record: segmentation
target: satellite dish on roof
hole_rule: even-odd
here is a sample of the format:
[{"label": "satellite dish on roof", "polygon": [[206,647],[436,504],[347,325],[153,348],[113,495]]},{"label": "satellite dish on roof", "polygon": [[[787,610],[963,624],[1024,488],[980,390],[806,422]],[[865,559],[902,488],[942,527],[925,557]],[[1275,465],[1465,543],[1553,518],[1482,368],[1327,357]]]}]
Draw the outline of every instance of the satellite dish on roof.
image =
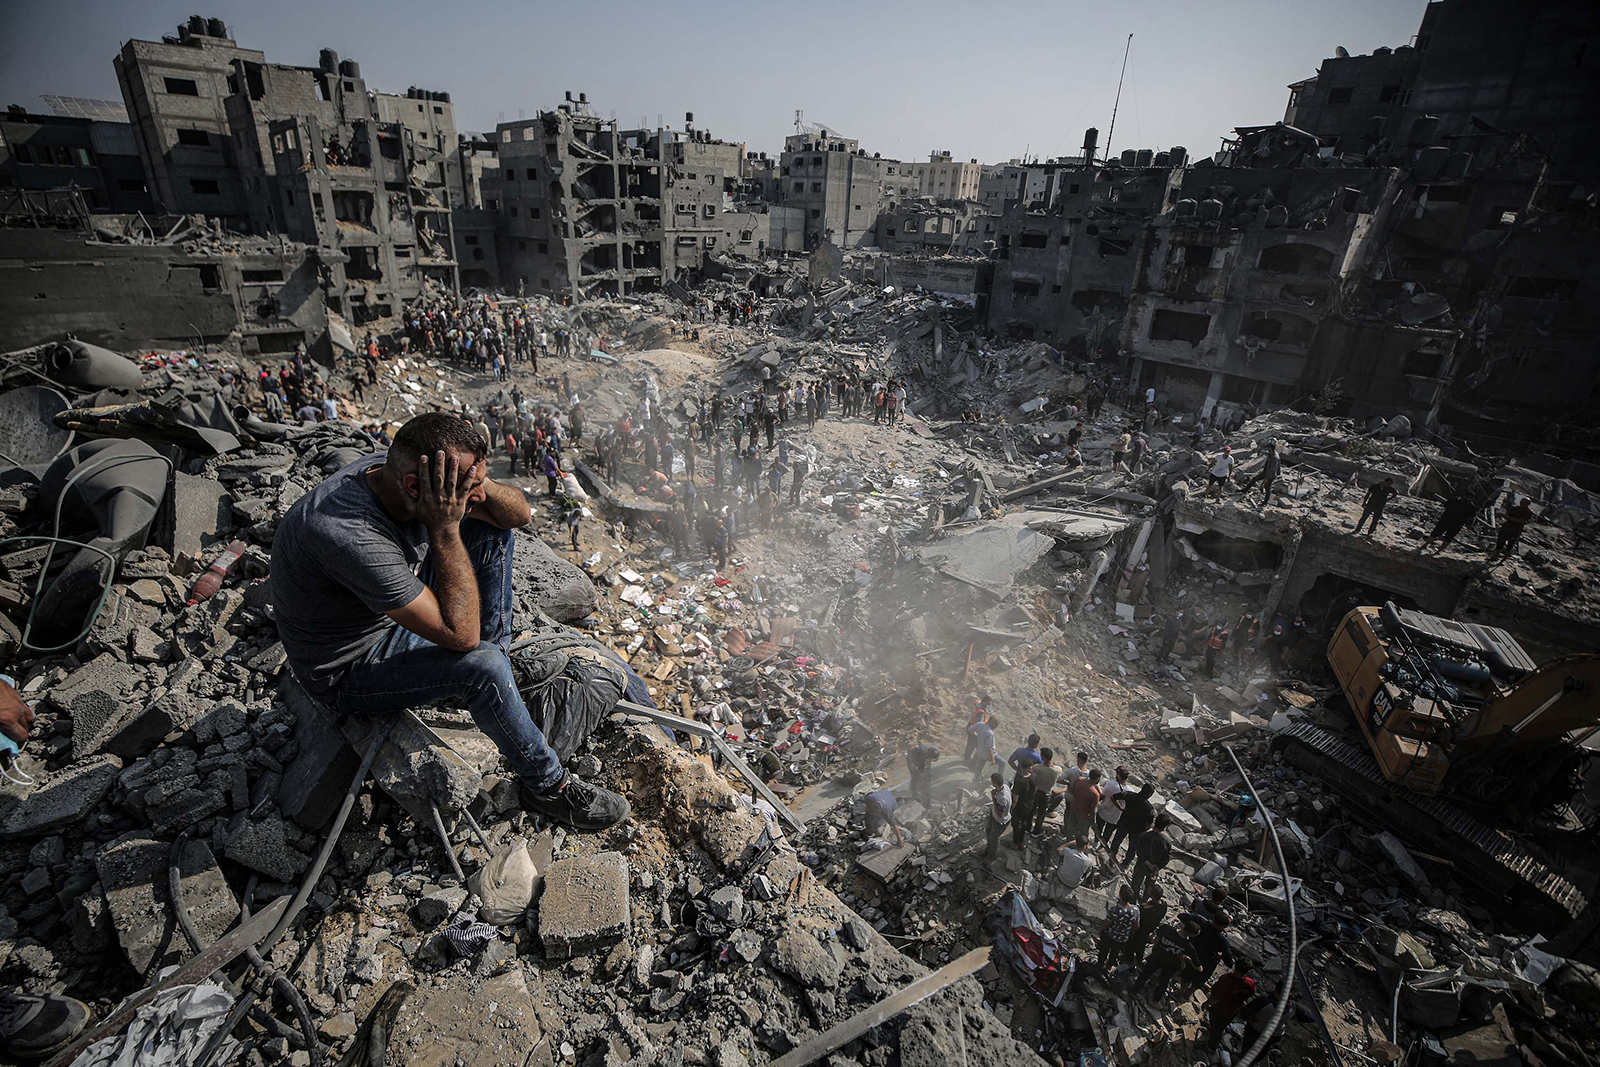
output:
[{"label": "satellite dish on roof", "polygon": [[1350,58],[1350,54],[1344,46],[1336,46],[1335,53],[1335,57],[1341,59]]}]

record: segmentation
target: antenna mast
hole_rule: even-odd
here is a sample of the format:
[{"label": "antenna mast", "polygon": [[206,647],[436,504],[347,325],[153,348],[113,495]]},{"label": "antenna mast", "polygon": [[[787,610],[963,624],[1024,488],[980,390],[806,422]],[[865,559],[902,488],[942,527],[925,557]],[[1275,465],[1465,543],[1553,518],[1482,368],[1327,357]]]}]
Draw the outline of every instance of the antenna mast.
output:
[{"label": "antenna mast", "polygon": [[1119,74],[1119,83],[1105,145],[1103,158],[1107,160],[1111,158],[1111,146],[1114,133],[1117,111],[1120,104],[1120,95],[1122,90],[1128,56],[1131,46],[1132,33],[1130,33],[1127,40],[1121,74]]}]

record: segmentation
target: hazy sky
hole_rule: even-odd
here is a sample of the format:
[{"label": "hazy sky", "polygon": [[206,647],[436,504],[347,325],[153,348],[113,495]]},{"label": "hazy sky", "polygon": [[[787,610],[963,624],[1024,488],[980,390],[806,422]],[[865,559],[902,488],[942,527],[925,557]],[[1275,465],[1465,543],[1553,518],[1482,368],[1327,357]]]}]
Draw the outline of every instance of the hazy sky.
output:
[{"label": "hazy sky", "polygon": [[870,0],[669,4],[598,0],[560,3],[283,0],[135,0],[8,0],[0,50],[0,102],[44,111],[39,93],[120,99],[111,61],[127,38],[157,39],[193,12],[223,18],[240,45],[263,50],[270,62],[312,66],[324,45],[360,62],[369,88],[402,93],[410,85],[451,91],[461,129],[482,129],[557,105],[567,89],[586,92],[601,116],[681,127],[685,110],[716,136],[774,152],[793,129],[795,109],[886,156],[916,160],[936,148],[989,163],[1017,156],[1075,154],[1086,126],[1099,126],[1104,146],[1125,40],[1134,34],[1113,148],[1187,146],[1192,154],[1210,154],[1232,127],[1281,120],[1289,83],[1308,76],[1341,44],[1355,54],[1408,42],[1420,22],[1425,0],[1204,0],[1148,0],[1024,3],[874,2]]}]

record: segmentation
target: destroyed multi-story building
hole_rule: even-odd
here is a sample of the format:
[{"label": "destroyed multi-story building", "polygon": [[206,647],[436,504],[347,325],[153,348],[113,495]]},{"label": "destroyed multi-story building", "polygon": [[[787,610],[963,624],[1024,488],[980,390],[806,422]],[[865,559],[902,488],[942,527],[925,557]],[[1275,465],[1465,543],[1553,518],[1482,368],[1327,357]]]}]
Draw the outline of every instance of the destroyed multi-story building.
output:
[{"label": "destroyed multi-story building", "polygon": [[752,259],[769,248],[798,250],[801,242],[792,212],[777,211],[763,198],[774,173],[771,163],[746,151],[746,144],[717,138],[694,126],[693,113],[686,113],[685,129],[625,129],[592,113],[586,93],[570,94],[562,105],[537,117],[499,124],[496,135],[500,178],[497,197],[484,194],[498,223],[501,275],[509,285],[530,293],[568,294],[576,298],[655,291],[667,283],[697,284],[709,256],[727,253]]},{"label": "destroyed multi-story building", "polygon": [[205,214],[237,229],[246,213],[247,195],[228,145],[230,135],[225,99],[235,91],[235,59],[265,65],[264,52],[240,47],[230,36],[222,19],[193,16],[173,34],[156,41],[129,39],[112,62],[154,197],[162,210],[179,214]]},{"label": "destroyed multi-story building", "polygon": [[1600,86],[1587,53],[1600,21],[1594,5],[1566,2],[1530,10],[1484,0],[1439,0],[1427,6],[1413,43],[1358,56],[1341,53],[1324,61],[1315,76],[1292,85],[1285,122],[1321,139],[1323,153],[1348,162],[1407,169],[1403,209],[1394,213],[1382,270],[1355,299],[1386,322],[1459,329],[1464,337],[1453,361],[1434,348],[1411,356],[1410,388],[1434,396],[1440,421],[1476,435],[1523,440],[1557,433],[1550,424],[1590,403],[1600,379],[1590,340],[1598,327],[1595,223],[1588,193],[1600,172],[1600,147],[1592,133]]},{"label": "destroyed multi-story building", "polygon": [[663,130],[620,130],[615,120],[602,120],[589,108],[586,93],[573,100],[570,91],[566,102],[535,117],[497,125],[501,179],[498,222],[501,239],[501,276],[507,284],[530,294],[617,295],[660,290],[663,276],[665,154]]},{"label": "destroyed multi-story building", "polygon": [[499,287],[499,261],[497,223],[501,184],[497,139],[494,133],[463,133],[458,136],[457,167],[460,175],[462,201],[452,212],[456,259],[459,265],[460,283],[465,288],[495,289]]},{"label": "destroyed multi-story building", "polygon": [[393,314],[432,277],[452,287],[458,284],[451,212],[465,200],[452,102],[448,93],[411,88],[403,95],[369,91],[356,62],[323,48],[316,68],[269,63],[262,52],[238,47],[220,20],[196,17],[159,42],[129,41],[115,63],[136,139],[158,202],[168,209],[218,218],[233,232],[280,235],[336,253],[323,258],[328,306],[357,325]]},{"label": "destroyed multi-story building", "polygon": [[892,253],[973,254],[981,252],[994,240],[992,232],[994,220],[977,201],[926,197],[914,197],[886,204],[880,212],[876,225],[875,246]]},{"label": "destroyed multi-story building", "polygon": [[[1132,160],[1100,163],[1093,160],[1098,131],[1086,130],[1084,155],[1091,163],[1078,167],[1018,168],[1013,176],[1017,196],[1007,199],[997,223],[994,282],[988,305],[989,329],[1011,339],[1037,338],[1058,345],[1077,358],[1109,358],[1118,351],[1118,341],[1133,282],[1138,238],[1147,220],[1168,208],[1183,171],[1183,149],[1164,154],[1158,166],[1153,153],[1133,154]],[[1038,186],[1029,192],[1030,176],[1038,174]]]},{"label": "destroyed multi-story building", "polygon": [[330,305],[357,325],[390,315],[421,293],[426,276],[455,285],[450,188],[456,137],[448,94],[412,89],[406,98],[369,92],[356,62],[323,48],[316,68],[236,61],[235,91],[225,101],[238,169],[248,194],[246,229],[258,233],[278,233],[342,253],[330,263]]},{"label": "destroyed multi-story building", "polygon": [[857,140],[841,136],[818,124],[787,137],[780,161],[782,202],[805,212],[804,248],[808,250],[828,241],[843,249],[872,244],[882,204],[896,196],[902,185],[909,190],[918,184],[908,179],[904,163],[875,154],[868,156]]},{"label": "destroyed multi-story building", "polygon": [[132,213],[156,211],[126,111],[118,102],[46,95],[52,114],[33,114],[14,104],[0,118],[0,190],[39,191],[74,189],[81,192],[83,201],[90,212]]},{"label": "destroyed multi-story building", "polygon": [[0,350],[10,351],[54,341],[69,333],[87,342],[123,350],[225,345],[251,357],[290,353],[302,342],[313,352],[326,350],[329,327],[324,282],[332,252],[287,239],[228,235],[196,216],[90,213],[79,190],[58,190],[0,198]]}]

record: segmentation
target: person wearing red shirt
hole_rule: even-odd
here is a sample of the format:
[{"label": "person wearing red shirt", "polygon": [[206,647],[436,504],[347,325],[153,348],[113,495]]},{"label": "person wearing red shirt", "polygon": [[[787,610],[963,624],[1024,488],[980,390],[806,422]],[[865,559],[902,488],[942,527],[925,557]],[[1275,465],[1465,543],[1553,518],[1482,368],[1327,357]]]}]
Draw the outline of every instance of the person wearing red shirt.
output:
[{"label": "person wearing red shirt", "polygon": [[1227,1027],[1245,1005],[1257,994],[1257,982],[1249,976],[1250,962],[1241,956],[1235,959],[1232,969],[1221,976],[1210,986],[1207,1004],[1208,1020],[1207,1047],[1214,1050],[1219,1046]]},{"label": "person wearing red shirt", "polygon": [[1102,797],[1098,784],[1102,776],[1100,769],[1092,769],[1087,776],[1074,779],[1070,788],[1071,802],[1065,818],[1065,836],[1067,840],[1077,840],[1087,842],[1093,823],[1095,810]]}]

